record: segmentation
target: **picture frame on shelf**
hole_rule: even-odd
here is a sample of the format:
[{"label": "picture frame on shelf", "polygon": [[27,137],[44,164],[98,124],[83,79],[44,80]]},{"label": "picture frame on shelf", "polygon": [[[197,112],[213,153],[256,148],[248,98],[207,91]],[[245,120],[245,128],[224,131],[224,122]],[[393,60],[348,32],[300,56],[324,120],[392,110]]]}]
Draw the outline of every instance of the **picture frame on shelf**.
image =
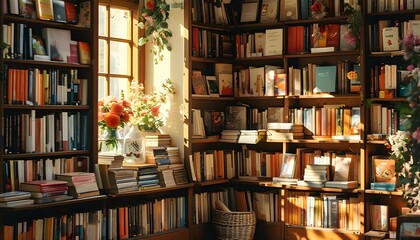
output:
[{"label": "picture frame on shelf", "polygon": [[256,23],[258,19],[259,5],[259,1],[254,1],[252,2],[243,2],[241,7],[240,22],[241,23]]},{"label": "picture frame on shelf", "polygon": [[196,95],[208,95],[207,89],[207,85],[201,71],[192,71],[192,79],[191,77],[192,82],[193,94]]},{"label": "picture frame on shelf", "polygon": [[285,153],[282,160],[280,175],[280,178],[290,179],[294,178],[296,165],[296,154],[289,153]]},{"label": "picture frame on shelf", "polygon": [[402,215],[397,217],[397,239],[405,240],[412,239],[420,239],[420,216],[417,214],[405,214],[407,215]]},{"label": "picture frame on shelf", "polygon": [[207,84],[207,88],[210,96],[214,97],[218,97],[219,95],[219,87],[217,81],[216,76],[205,76],[206,82]]}]

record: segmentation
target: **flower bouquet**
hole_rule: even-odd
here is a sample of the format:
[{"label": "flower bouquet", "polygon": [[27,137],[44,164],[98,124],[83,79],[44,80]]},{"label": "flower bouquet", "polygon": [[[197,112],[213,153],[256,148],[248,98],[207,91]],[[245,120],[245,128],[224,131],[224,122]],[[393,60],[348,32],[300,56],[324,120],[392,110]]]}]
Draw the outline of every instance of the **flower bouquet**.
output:
[{"label": "flower bouquet", "polygon": [[113,149],[117,150],[119,137],[118,128],[124,128],[125,124],[129,122],[131,114],[133,114],[130,101],[123,98],[119,99],[113,96],[108,96],[98,101],[98,125],[101,131],[100,133],[102,137],[99,139],[105,139],[105,143],[108,150]]}]

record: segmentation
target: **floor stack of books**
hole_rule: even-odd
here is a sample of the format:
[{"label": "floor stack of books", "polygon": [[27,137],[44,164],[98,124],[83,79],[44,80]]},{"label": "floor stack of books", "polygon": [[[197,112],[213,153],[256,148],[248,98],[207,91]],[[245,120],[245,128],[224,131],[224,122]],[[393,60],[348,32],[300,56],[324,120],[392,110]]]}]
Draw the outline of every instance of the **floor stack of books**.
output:
[{"label": "floor stack of books", "polygon": [[26,191],[31,193],[31,198],[33,198],[35,204],[43,203],[47,203],[61,201],[68,200],[73,198],[73,196],[67,195],[67,189],[68,189],[66,181],[56,180],[37,180],[33,181],[25,182],[21,183],[21,190]]},{"label": "floor stack of books", "polygon": [[34,199],[31,199],[31,194],[30,192],[20,191],[14,191],[10,192],[0,193],[0,207],[16,207],[32,205],[34,204]]},{"label": "floor stack of books", "polygon": [[70,173],[66,173],[56,174],[56,179],[59,180],[66,181],[68,188],[68,194],[76,198],[80,198],[87,197],[96,196],[100,194],[94,173],[84,172],[72,172]]}]

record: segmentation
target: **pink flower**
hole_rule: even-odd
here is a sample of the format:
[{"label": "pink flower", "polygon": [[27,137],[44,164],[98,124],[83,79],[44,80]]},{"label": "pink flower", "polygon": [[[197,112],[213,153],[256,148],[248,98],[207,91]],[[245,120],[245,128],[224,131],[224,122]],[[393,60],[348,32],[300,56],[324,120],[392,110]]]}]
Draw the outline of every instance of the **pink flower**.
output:
[{"label": "pink flower", "polygon": [[160,105],[158,105],[151,108],[151,114],[154,116],[158,116],[159,114]]},{"label": "pink flower", "polygon": [[413,139],[416,139],[417,140],[417,144],[420,144],[420,127],[418,127],[414,133],[413,131]]},{"label": "pink flower", "polygon": [[356,35],[351,31],[349,31],[344,35],[344,39],[348,44],[352,45],[356,45],[358,40]]},{"label": "pink flower", "polygon": [[142,117],[146,115],[147,113],[147,111],[145,110],[141,110],[140,112],[140,116],[142,116]]},{"label": "pink flower", "polygon": [[415,67],[414,66],[413,64],[409,64],[411,65],[407,66],[407,70],[409,71],[413,71]]}]

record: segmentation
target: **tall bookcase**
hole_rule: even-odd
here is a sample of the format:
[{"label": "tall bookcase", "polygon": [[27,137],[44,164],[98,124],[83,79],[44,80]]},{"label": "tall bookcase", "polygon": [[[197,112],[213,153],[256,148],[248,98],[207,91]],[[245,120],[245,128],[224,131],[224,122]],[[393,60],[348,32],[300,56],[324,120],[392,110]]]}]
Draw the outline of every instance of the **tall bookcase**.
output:
[{"label": "tall bookcase", "polygon": [[[362,14],[360,33],[360,44],[357,49],[343,50],[337,49],[333,52],[319,53],[298,53],[290,51],[290,46],[301,39],[289,37],[295,27],[311,28],[315,24],[328,26],[336,24],[347,25],[347,15],[331,13],[323,19],[302,19],[301,15],[295,20],[286,20],[268,23],[230,23],[225,25],[213,23],[211,13],[208,19],[197,17],[197,14],[204,14],[212,5],[202,6],[204,1],[185,2],[185,25],[189,32],[185,45],[184,95],[187,96],[185,103],[187,107],[185,127],[186,139],[185,159],[197,152],[209,152],[215,150],[233,150],[242,154],[244,149],[260,152],[298,153],[310,149],[315,149],[323,153],[333,152],[351,157],[359,165],[352,171],[360,185],[357,189],[346,189],[286,186],[277,187],[265,186],[262,182],[239,179],[232,180],[220,179],[196,182],[193,193],[211,192],[220,189],[233,188],[240,191],[265,192],[276,191],[279,195],[280,222],[257,221],[256,239],[299,239],[303,238],[318,239],[334,238],[347,239],[369,239],[364,234],[372,229],[370,206],[382,204],[389,205],[389,217],[397,217],[403,204],[401,192],[391,191],[373,190],[370,185],[373,181],[372,172],[372,155],[389,155],[384,140],[374,140],[370,138],[373,132],[371,126],[372,117],[371,108],[372,104],[397,106],[406,104],[406,99],[397,95],[391,98],[385,99],[375,95],[377,91],[372,84],[375,65],[390,64],[402,64],[402,51],[388,52],[370,49],[373,40],[371,26],[381,20],[408,21],[420,13],[419,9],[398,10],[385,9],[381,13],[371,9],[381,1],[359,1]],[[360,111],[360,127],[356,138],[330,137],[336,134],[327,133],[328,137],[319,137],[315,132],[313,137],[275,142],[260,142],[256,144],[240,144],[221,142],[218,138],[210,137],[195,140],[194,121],[197,108],[202,113],[210,110],[223,112],[229,105],[238,105],[238,103],[263,111],[270,107],[284,107],[283,116],[284,122],[291,122],[294,116],[289,113],[294,109],[309,108],[321,109],[340,106],[346,110],[356,109]],[[215,75],[215,66],[219,63],[233,64],[233,72],[250,67],[279,66],[288,74],[291,67],[301,69],[313,64],[320,66],[337,66],[338,78],[344,78],[346,81],[339,83],[335,93],[306,95],[302,92],[297,94],[286,94],[286,96],[241,96],[236,92],[231,96],[212,97],[196,95],[193,84],[193,71],[199,71],[204,75]],[[283,29],[283,55],[237,58],[237,43],[233,39],[234,57],[217,56],[212,53],[197,53],[206,41],[205,37],[197,41],[197,32],[210,32],[222,35],[246,35],[264,31],[268,29]],[[307,202],[309,198],[327,198],[334,195],[342,205],[344,201],[355,214],[347,225],[324,227],[307,225]],[[191,237],[200,235],[211,236],[212,230],[208,223],[196,223],[191,226]],[[359,71],[360,85],[355,87],[344,75],[351,70]],[[299,162],[300,167],[298,177],[302,180],[304,164]],[[232,0],[231,4],[241,4],[248,1],[237,1]],[[290,80],[287,84],[290,92],[294,89]],[[234,88],[238,89],[238,81],[233,78]],[[187,164],[190,168],[194,168],[193,164]]]},{"label": "tall bookcase", "polygon": [[[88,6],[87,10],[90,27],[67,23],[28,17],[24,17],[20,14],[11,14],[6,8],[8,2],[17,4],[19,1],[8,1],[0,6],[1,37],[3,41],[4,29],[9,28],[14,32],[15,46],[19,43],[29,43],[33,39],[26,36],[27,31],[42,38],[42,29],[50,29],[69,33],[71,40],[86,42],[91,50],[85,53],[91,56],[92,61],[86,64],[74,63],[70,61],[42,61],[36,60],[29,54],[6,56],[2,55],[0,61],[2,81],[0,85],[1,98],[0,109],[2,130],[1,134],[0,169],[1,187],[0,192],[19,190],[19,182],[46,179],[49,171],[47,163],[52,163],[57,168],[53,171],[86,171],[93,172],[94,163],[96,163],[98,150],[96,117],[97,113],[97,57],[98,47],[97,42],[98,0],[89,1],[73,1],[77,5],[83,3]],[[0,240],[4,237],[5,226],[18,226],[18,223],[30,222],[34,220],[57,221],[63,216],[74,217],[89,212],[100,213],[105,206],[106,195],[94,197],[52,203],[40,204],[18,208],[2,208],[0,216]],[[22,77],[34,72],[38,72],[57,76],[55,84],[65,85],[60,81],[66,75],[70,86],[71,73],[77,72],[77,79],[84,79],[83,90],[87,93],[82,101],[76,101],[75,96],[78,96],[73,87],[65,86],[61,96],[67,95],[67,89],[72,96],[65,96],[67,103],[61,103],[57,104],[53,101],[39,102],[36,105],[25,90],[33,90],[34,85],[23,83],[29,80]],[[27,146],[23,144],[29,139],[23,135],[29,132],[38,136],[41,132],[36,123],[30,127],[37,126],[32,132],[25,125],[30,119],[37,123],[45,116],[50,116],[55,123],[44,123],[42,129],[55,126],[48,143],[43,150],[39,145],[41,140],[32,137]],[[62,137],[63,131],[74,136],[74,144],[66,144],[67,139]],[[74,116],[74,124],[67,122],[67,127],[61,125],[63,118]],[[20,37],[12,26],[21,30],[26,33]],[[25,74],[20,78],[10,76],[15,72]],[[8,88],[10,81],[14,81],[16,85]],[[29,176],[30,168],[34,169],[34,174]],[[40,84],[43,79],[39,79],[36,85]],[[35,3],[30,7],[35,11]],[[31,49],[25,46],[23,50]],[[30,144],[34,147],[26,148]],[[32,100],[32,104],[26,101]],[[53,85],[48,86],[53,89]]]}]

